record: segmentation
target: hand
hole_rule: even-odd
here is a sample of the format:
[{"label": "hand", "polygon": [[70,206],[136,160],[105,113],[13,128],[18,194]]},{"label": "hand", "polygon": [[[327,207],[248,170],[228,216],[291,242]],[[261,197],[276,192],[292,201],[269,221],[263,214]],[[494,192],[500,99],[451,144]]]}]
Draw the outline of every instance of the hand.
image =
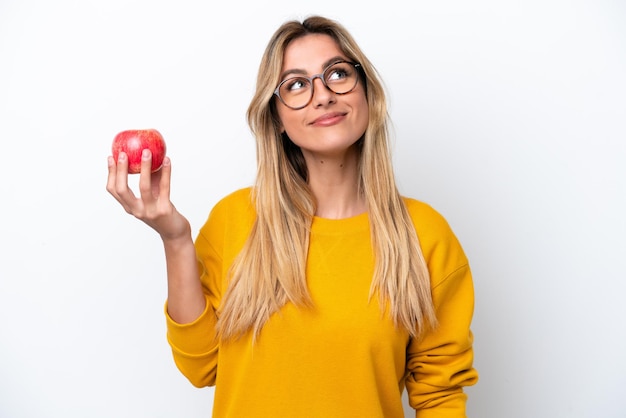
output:
[{"label": "hand", "polygon": [[151,174],[151,152],[146,148],[142,154],[142,159],[139,184],[140,197],[136,197],[128,184],[128,159],[125,153],[120,153],[117,163],[110,155],[108,159],[108,179],[106,189],[123,207],[125,211],[139,219],[154,229],[164,241],[190,237],[190,223],[176,209],[170,200],[171,160],[166,155],[161,169]]}]

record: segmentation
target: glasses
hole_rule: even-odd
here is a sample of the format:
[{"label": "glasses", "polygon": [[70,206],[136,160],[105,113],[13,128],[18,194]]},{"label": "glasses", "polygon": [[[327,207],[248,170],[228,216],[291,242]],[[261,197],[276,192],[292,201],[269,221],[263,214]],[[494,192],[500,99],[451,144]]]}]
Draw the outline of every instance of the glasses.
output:
[{"label": "glasses", "polygon": [[313,83],[316,78],[320,79],[326,88],[335,93],[340,95],[349,93],[356,87],[358,80],[358,70],[362,65],[346,61],[338,61],[327,66],[322,73],[314,75],[310,77],[302,76],[291,77],[281,82],[274,92],[284,105],[295,110],[306,107],[311,101],[313,96],[314,90]]}]

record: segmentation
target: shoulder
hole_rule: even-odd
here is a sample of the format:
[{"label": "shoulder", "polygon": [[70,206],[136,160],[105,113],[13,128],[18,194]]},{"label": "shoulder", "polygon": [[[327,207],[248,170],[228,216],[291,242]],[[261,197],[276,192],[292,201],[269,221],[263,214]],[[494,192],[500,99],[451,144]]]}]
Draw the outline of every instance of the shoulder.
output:
[{"label": "shoulder", "polygon": [[225,234],[227,230],[231,232],[239,231],[243,232],[248,231],[254,221],[255,213],[252,197],[252,187],[247,187],[236,190],[220,198],[210,211],[208,218],[204,225],[201,229],[200,233],[206,235]]},{"label": "shoulder", "polygon": [[457,269],[468,264],[468,262],[462,246],[446,218],[437,210],[427,203],[411,198],[405,197],[404,201],[416,231],[424,257],[432,274],[440,277],[432,277],[436,282],[445,277]]},{"label": "shoulder", "polygon": [[210,214],[210,218],[217,218],[215,217],[224,218],[230,218],[236,215],[240,215],[247,212],[254,211],[254,207],[252,199],[252,187],[246,187],[234,191],[222,197],[213,207]]},{"label": "shoulder", "polygon": [[404,202],[415,227],[419,234],[434,234],[438,236],[452,233],[450,226],[444,216],[437,210],[429,204],[413,198],[407,197],[403,197]]},{"label": "shoulder", "polygon": [[244,187],[236,190],[220,198],[214,207],[215,208],[238,206],[246,206],[252,203],[252,187]]}]

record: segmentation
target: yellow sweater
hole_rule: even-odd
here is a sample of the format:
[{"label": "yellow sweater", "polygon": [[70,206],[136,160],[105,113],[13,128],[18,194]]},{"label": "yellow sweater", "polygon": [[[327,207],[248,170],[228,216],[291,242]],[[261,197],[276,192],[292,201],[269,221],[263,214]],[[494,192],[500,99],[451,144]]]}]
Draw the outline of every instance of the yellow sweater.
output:
[{"label": "yellow sweater", "polygon": [[422,249],[430,271],[433,295],[439,326],[418,342],[394,326],[389,317],[382,315],[375,297],[368,303],[373,266],[367,213],[338,221],[314,217],[307,266],[307,281],[315,308],[297,308],[289,303],[267,322],[254,346],[250,334],[235,342],[217,344],[213,342],[216,309],[227,285],[226,273],[233,259],[243,246],[255,217],[248,189],[242,189],[226,197],[215,206],[195,241],[208,308],[191,324],[176,324],[166,313],[168,337],[177,367],[197,387],[215,385],[213,416],[219,418],[345,418],[402,418],[402,390],[407,389],[411,406],[416,409],[416,418],[465,418],[465,395],[462,388],[477,382],[477,374],[473,366],[472,336],[470,326],[473,310],[473,285],[468,262],[460,245],[444,218],[427,205],[412,199],[405,199],[418,233]]}]

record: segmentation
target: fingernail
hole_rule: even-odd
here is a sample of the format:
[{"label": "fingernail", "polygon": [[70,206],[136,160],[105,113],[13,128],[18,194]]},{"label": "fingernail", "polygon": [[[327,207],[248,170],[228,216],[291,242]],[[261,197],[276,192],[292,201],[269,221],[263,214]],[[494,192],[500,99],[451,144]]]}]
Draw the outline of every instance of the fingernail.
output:
[{"label": "fingernail", "polygon": [[150,158],[151,157],[151,153],[149,149],[143,149],[142,154],[142,159],[146,160]]},{"label": "fingernail", "polygon": [[115,164],[114,158],[112,156],[108,156],[107,161],[109,167],[114,166]]},{"label": "fingernail", "polygon": [[118,162],[122,162],[126,160],[126,154],[124,152],[120,152],[118,156]]}]

